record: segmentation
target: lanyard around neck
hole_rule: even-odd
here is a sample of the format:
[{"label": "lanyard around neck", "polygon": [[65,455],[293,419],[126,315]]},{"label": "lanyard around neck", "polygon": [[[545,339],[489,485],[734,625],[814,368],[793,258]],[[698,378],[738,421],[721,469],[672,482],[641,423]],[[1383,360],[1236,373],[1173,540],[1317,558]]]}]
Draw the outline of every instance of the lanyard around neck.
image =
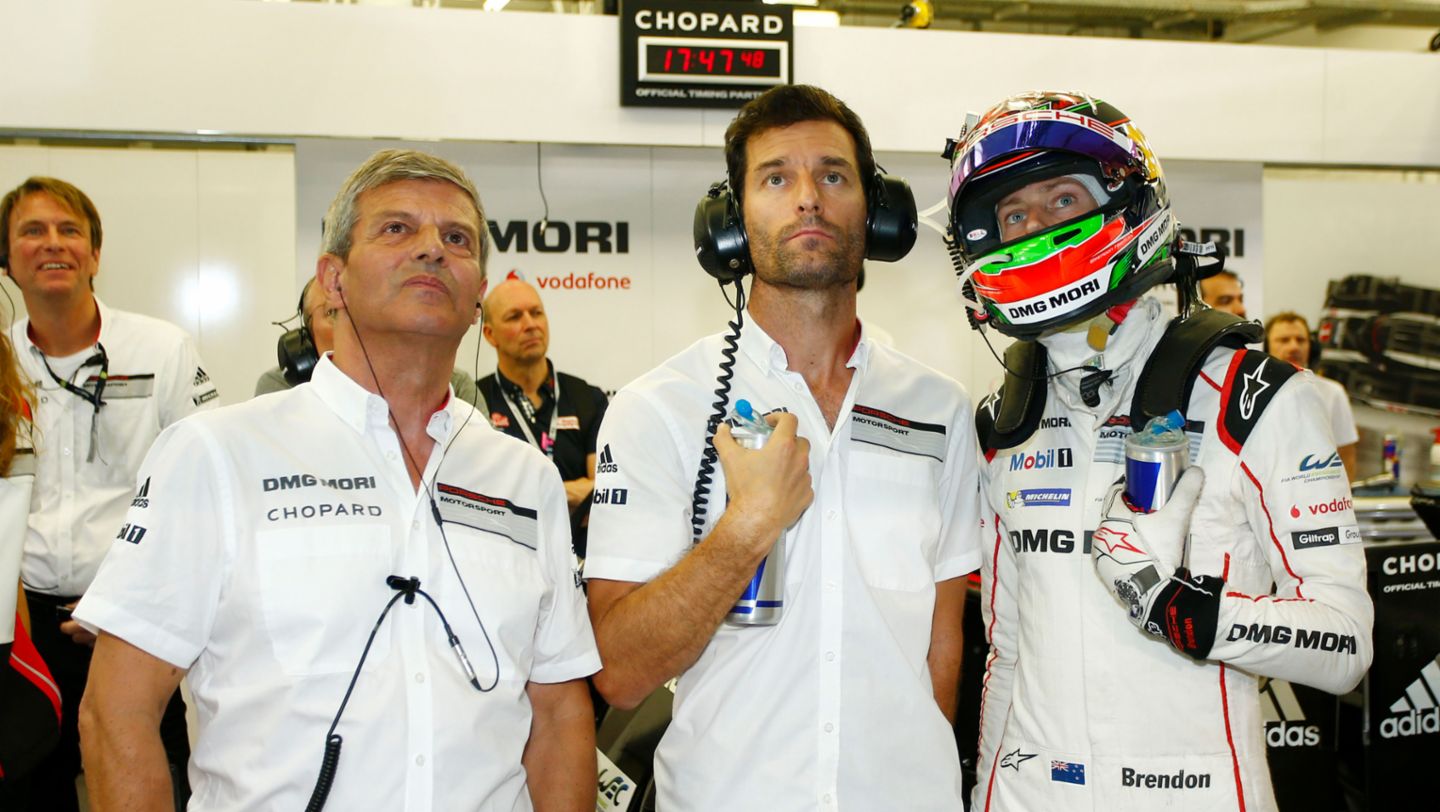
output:
[{"label": "lanyard around neck", "polygon": [[[71,376],[71,380],[62,379],[52,368],[44,354],[40,353],[42,364],[54,382],[65,390],[91,404],[97,412],[104,405],[103,394],[108,378],[108,356],[102,344],[97,341],[95,353],[84,360]],[[96,386],[93,392],[75,384],[72,379],[87,367],[99,365],[100,371],[96,378]]]},{"label": "lanyard around neck", "polygon": [[[95,462],[98,446],[98,413],[104,404],[103,395],[108,379],[108,356],[103,345],[97,341],[95,354],[84,360],[71,376],[72,380],[63,379],[56,374],[43,352],[39,353],[43,365],[53,381],[66,391],[92,405],[92,413],[89,450],[86,458],[87,462]],[[97,365],[100,367],[93,392],[75,384],[72,379],[84,368]]]},{"label": "lanyard around neck", "polygon": [[529,425],[530,421],[525,415],[535,413],[534,407],[530,404],[526,396],[526,409],[523,413],[506,390],[498,368],[494,374],[497,387],[509,410],[515,417],[526,440],[548,457],[553,458],[554,442],[557,430],[558,415],[560,408],[560,390],[557,373],[552,370],[551,379],[553,401],[548,430],[541,435],[541,440],[537,441]]}]

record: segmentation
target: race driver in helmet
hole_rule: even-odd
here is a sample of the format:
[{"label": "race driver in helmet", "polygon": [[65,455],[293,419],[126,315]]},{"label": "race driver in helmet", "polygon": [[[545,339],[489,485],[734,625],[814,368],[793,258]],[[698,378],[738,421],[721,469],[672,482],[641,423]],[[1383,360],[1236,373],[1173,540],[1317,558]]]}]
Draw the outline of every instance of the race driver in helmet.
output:
[{"label": "race driver in helmet", "polygon": [[[1018,339],[1006,352],[1006,383],[977,409],[985,521],[982,607],[990,648],[982,698],[975,810],[1274,810],[1256,680],[1270,676],[1341,694],[1356,686],[1371,662],[1373,608],[1365,588],[1365,562],[1347,483],[1311,373],[1243,347],[1253,327],[1196,303],[1197,247],[1181,243],[1159,163],[1134,124],[1111,104],[1078,93],[1017,94],[970,121],[948,148],[951,247],[970,298],[972,324]],[[1151,397],[1172,390],[1188,442],[1189,466],[1161,508],[1142,514],[1125,493],[1124,442]],[[1182,316],[1172,322],[1148,290],[1169,280],[1177,283]]]}]

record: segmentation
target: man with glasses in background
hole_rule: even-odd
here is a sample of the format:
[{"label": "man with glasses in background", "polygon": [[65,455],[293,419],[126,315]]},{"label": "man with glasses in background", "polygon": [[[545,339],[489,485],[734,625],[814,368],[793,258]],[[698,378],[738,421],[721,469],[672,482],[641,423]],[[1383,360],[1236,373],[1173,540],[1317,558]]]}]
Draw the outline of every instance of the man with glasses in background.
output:
[{"label": "man with glasses in background", "polygon": [[[218,396],[191,339],[180,328],[160,320],[107,307],[94,295],[93,282],[98,270],[103,232],[97,208],[83,191],[63,180],[33,176],[0,199],[0,265],[20,289],[29,316],[15,321],[9,332],[21,370],[31,389],[37,468],[21,574],[31,611],[33,640],[54,674],[62,696],[62,737],[59,745],[33,775],[21,808],[59,812],[78,809],[75,780],[81,768],[75,715],[87,680],[94,637],[70,618],[70,612],[90,584],[130,505],[150,498],[145,483],[136,492],[136,472],[152,442],[164,427],[197,410],[213,407]],[[185,765],[189,752],[182,702],[177,691],[165,713],[164,740],[176,787],[177,807],[183,806]]]}]

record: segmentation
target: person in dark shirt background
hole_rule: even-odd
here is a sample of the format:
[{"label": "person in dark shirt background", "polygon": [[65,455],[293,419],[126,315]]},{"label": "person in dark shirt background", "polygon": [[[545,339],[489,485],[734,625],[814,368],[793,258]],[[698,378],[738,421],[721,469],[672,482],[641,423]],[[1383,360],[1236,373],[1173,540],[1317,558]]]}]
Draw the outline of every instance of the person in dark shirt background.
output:
[{"label": "person in dark shirt background", "polygon": [[497,371],[476,381],[481,400],[477,405],[495,428],[532,444],[554,462],[564,482],[572,523],[572,535],[576,556],[584,559],[590,499],[597,465],[596,436],[608,402],[604,392],[580,378],[557,371],[548,358],[549,330],[548,318],[537,290],[514,271],[486,294],[483,307],[483,336],[497,351]]}]

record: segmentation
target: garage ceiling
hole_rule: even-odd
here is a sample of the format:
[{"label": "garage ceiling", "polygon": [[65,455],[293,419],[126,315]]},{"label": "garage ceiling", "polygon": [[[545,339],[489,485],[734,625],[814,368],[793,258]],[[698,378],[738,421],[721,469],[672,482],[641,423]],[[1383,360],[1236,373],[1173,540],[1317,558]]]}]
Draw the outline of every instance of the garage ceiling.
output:
[{"label": "garage ceiling", "polygon": [[[1384,26],[1429,28],[1440,32],[1440,0],[933,0],[933,29],[992,31],[996,32],[1238,42],[1258,42],[1306,29],[1325,35],[1351,28]],[[480,9],[502,7],[504,12],[603,13],[605,0],[441,0],[292,0],[298,2]],[[843,25],[895,27],[907,0],[805,0],[803,7],[835,12]]]}]

